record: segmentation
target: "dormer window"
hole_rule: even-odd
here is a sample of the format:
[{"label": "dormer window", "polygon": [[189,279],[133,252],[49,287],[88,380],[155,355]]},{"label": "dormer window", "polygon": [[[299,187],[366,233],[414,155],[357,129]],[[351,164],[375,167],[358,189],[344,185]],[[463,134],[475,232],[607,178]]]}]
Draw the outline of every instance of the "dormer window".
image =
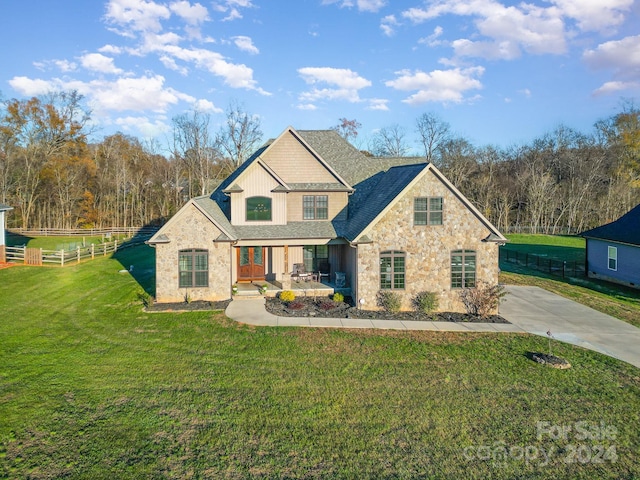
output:
[{"label": "dormer window", "polygon": [[272,213],[271,198],[267,197],[258,196],[254,197],[246,198],[246,221],[271,221],[272,217]]}]

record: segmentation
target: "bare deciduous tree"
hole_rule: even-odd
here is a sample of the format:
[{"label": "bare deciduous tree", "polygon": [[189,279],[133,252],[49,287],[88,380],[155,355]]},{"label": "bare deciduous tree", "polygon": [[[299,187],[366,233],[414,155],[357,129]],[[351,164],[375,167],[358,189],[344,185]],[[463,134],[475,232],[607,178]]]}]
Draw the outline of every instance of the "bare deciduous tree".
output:
[{"label": "bare deciduous tree", "polygon": [[441,119],[434,113],[428,112],[420,116],[416,122],[416,130],[420,137],[420,141],[424,150],[424,154],[429,162],[433,162],[433,157],[437,148],[451,137],[450,125]]},{"label": "bare deciduous tree", "polygon": [[381,128],[373,137],[371,151],[375,156],[386,157],[400,157],[405,156],[409,153],[409,148],[406,142],[406,136],[404,128],[397,124],[395,124],[390,126]]},{"label": "bare deciduous tree", "polygon": [[216,138],[216,144],[218,149],[225,154],[233,163],[236,167],[241,165],[257,148],[262,139],[262,132],[259,118],[246,112],[242,106],[236,102],[232,102],[228,108],[226,114],[226,122],[221,128]]}]

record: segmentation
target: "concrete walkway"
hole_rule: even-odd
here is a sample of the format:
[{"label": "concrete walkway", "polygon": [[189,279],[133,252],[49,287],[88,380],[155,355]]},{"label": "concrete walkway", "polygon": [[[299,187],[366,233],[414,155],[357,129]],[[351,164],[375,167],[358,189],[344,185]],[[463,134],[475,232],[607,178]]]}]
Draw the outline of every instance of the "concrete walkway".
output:
[{"label": "concrete walkway", "polygon": [[408,330],[454,331],[479,332],[514,332],[525,333],[523,329],[513,324],[467,323],[419,321],[378,320],[337,318],[302,317],[282,317],[276,316],[266,311],[264,297],[235,297],[226,310],[226,315],[236,321],[257,326],[294,326],[348,328],[370,328]]},{"label": "concrete walkway", "polygon": [[500,305],[500,315],[526,332],[546,337],[549,330],[555,339],[602,353],[640,367],[640,330],[632,325],[550,292],[538,287],[522,286],[507,286],[508,294]]},{"label": "concrete walkway", "polygon": [[227,316],[238,322],[259,326],[290,326],[352,328],[371,328],[409,330],[451,331],[470,332],[505,332],[530,333],[546,337],[549,330],[555,339],[596,351],[632,364],[640,368],[640,329],[626,323],[565,298],[546,291],[538,287],[518,286],[506,286],[508,293],[500,307],[500,314],[512,324],[468,323],[354,319],[302,317],[279,317],[266,312],[264,297],[235,297],[226,310]]}]

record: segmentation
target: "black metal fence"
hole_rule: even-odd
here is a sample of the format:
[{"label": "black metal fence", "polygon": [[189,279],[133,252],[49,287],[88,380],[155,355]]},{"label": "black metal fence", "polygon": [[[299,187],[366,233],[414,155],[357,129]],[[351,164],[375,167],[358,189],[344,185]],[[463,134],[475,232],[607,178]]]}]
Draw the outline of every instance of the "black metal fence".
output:
[{"label": "black metal fence", "polygon": [[562,278],[569,277],[585,277],[585,266],[584,261],[567,261],[542,255],[530,254],[508,249],[500,247],[500,261],[503,262],[513,263],[554,275],[561,276]]}]

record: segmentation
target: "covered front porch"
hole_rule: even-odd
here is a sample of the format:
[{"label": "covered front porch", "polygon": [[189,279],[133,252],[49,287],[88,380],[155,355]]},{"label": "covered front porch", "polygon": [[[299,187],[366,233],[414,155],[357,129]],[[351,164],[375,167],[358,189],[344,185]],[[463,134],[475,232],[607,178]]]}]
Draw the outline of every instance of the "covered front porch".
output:
[{"label": "covered front porch", "polygon": [[345,295],[351,295],[355,260],[354,249],[350,248],[343,241],[326,239],[288,240],[261,241],[258,245],[251,245],[252,241],[248,240],[239,242],[235,247],[232,257],[232,281],[236,290],[235,295],[261,295],[262,286],[266,284],[266,295],[273,296],[282,291],[292,290],[298,295],[328,295],[339,292]]},{"label": "covered front porch", "polygon": [[[284,288],[280,282],[272,280],[268,281],[254,281],[247,283],[240,283],[236,284],[237,292],[233,295],[240,296],[258,296],[263,295],[273,297],[285,290],[290,290],[294,292],[296,296],[329,296],[335,293],[340,293],[346,297],[351,295],[351,289],[346,287],[336,287],[335,282],[313,280],[309,281],[291,281],[291,288]],[[266,292],[263,293],[263,285],[267,286]]]}]

